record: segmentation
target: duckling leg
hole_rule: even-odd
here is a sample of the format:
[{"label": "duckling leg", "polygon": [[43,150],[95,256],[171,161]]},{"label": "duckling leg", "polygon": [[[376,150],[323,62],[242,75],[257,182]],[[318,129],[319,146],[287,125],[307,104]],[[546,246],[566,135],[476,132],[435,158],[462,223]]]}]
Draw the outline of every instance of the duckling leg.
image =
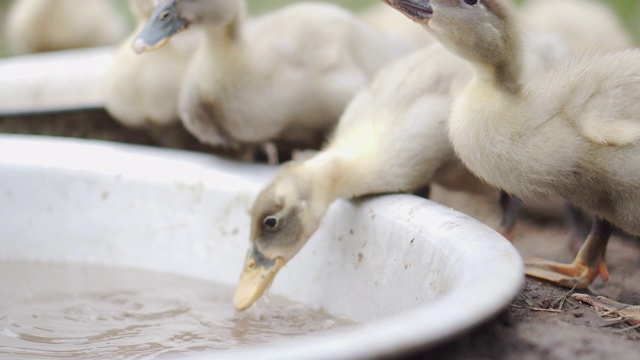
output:
[{"label": "duckling leg", "polygon": [[265,142],[267,143],[242,145],[237,152],[239,155],[237,157],[241,160],[247,162],[256,162],[263,163],[265,162],[269,165],[279,165],[281,161],[279,150],[277,145],[272,142]]},{"label": "duckling leg", "polygon": [[539,259],[525,259],[525,273],[530,276],[550,281],[564,287],[579,289],[585,289],[599,274],[604,281],[608,281],[609,276],[605,261],[605,254],[608,241],[614,227],[607,221],[596,216],[590,233],[585,242],[580,249],[572,264],[565,264]]},{"label": "duckling leg", "polygon": [[262,149],[266,155],[267,157],[267,163],[270,165],[279,165],[280,163],[278,148],[275,143],[271,142],[268,142],[261,145]]},{"label": "duckling leg", "polygon": [[431,193],[431,185],[428,183],[414,190],[412,193],[414,195],[422,197],[428,200]]},{"label": "duckling leg", "polygon": [[519,198],[515,196],[509,194],[501,190],[500,197],[500,203],[503,213],[503,215],[498,231],[501,234],[511,242],[513,242],[515,235],[515,226],[519,211],[524,202]]},{"label": "duckling leg", "polygon": [[574,252],[578,252],[588,234],[588,230],[591,224],[584,217],[583,211],[567,201],[564,205],[565,213],[565,220],[567,229],[568,249]]}]

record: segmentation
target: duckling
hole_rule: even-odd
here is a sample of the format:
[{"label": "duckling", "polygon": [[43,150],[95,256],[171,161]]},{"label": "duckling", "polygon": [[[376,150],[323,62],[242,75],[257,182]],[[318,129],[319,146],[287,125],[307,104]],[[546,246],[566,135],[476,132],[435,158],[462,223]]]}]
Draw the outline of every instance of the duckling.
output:
[{"label": "duckling", "polygon": [[[522,19],[528,28],[541,33],[558,35],[558,40],[563,43],[566,51],[574,55],[582,54],[586,52],[604,52],[627,49],[633,47],[633,40],[621,23],[617,15],[607,6],[601,2],[590,0],[527,0],[519,10]],[[568,228],[568,248],[576,252],[582,244],[590,225],[589,214],[569,204],[565,204],[566,218],[572,223]]]},{"label": "duckling", "polygon": [[142,30],[149,18],[155,6],[155,0],[129,0],[130,7],[137,20],[137,29],[126,39],[120,45],[111,66],[105,74],[104,88],[106,109],[116,120],[129,127],[164,127],[179,123],[178,106],[179,91],[189,59],[199,44],[201,34],[196,31],[177,35],[176,41],[156,51],[139,56],[131,49],[131,44],[138,32]]},{"label": "duckling", "polygon": [[[460,92],[472,76],[471,67],[436,42],[430,46],[405,56],[384,67],[368,87],[357,94],[345,111],[329,141],[322,150],[309,159],[284,165],[271,183],[263,189],[254,202],[251,212],[251,235],[249,249],[234,300],[235,307],[240,310],[250,307],[272,282],[280,269],[295,256],[318,228],[331,203],[340,198],[347,199],[382,193],[411,192],[435,183],[449,190],[493,196],[498,192],[469,172],[456,156],[447,137],[447,119],[454,96]],[[545,67],[545,62],[550,60],[548,53],[564,56],[563,47],[552,39],[535,34],[528,39],[532,68]],[[500,199],[504,214],[498,230],[509,240],[512,236],[520,200],[502,192]]]},{"label": "duckling", "polygon": [[609,277],[605,261],[606,246],[614,225],[633,235],[640,235],[640,166],[636,160],[640,154],[640,49],[601,53],[594,52],[569,59],[542,74],[524,74],[523,69],[522,40],[511,0],[383,0],[423,26],[451,51],[467,61],[475,69],[473,78],[454,103],[449,121],[449,137],[458,156],[471,171],[489,184],[525,199],[555,197],[564,199],[595,214],[592,229],[572,264],[564,264],[538,259],[527,259],[526,274],[572,288],[583,289],[599,276],[606,281]]},{"label": "duckling", "polygon": [[327,132],[336,122],[351,98],[363,87],[380,67],[403,52],[382,34],[368,26],[354,15],[335,5],[316,3],[299,3],[245,23],[245,2],[240,0],[161,0],[149,22],[134,42],[134,47],[138,53],[162,46],[175,33],[188,28],[201,28],[205,34],[204,40],[189,64],[181,90],[179,102],[179,114],[186,128],[202,142],[216,147],[241,149],[271,141],[304,147],[318,147]]},{"label": "duckling", "polygon": [[17,0],[10,8],[7,19],[6,30],[9,46],[12,52],[18,55],[30,53],[115,44],[126,35],[127,24],[114,7],[112,2],[105,0],[79,1],[75,0]]}]

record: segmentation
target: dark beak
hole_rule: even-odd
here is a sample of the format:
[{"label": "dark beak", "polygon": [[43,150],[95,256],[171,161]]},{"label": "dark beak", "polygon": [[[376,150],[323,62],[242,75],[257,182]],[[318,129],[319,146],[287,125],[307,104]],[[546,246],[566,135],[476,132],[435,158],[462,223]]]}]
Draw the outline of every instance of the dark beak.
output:
[{"label": "dark beak", "polygon": [[417,22],[425,23],[430,19],[433,14],[433,9],[430,0],[381,0],[411,19]]},{"label": "dark beak", "polygon": [[149,21],[133,42],[132,46],[135,52],[139,54],[143,52],[156,49],[164,45],[172,36],[188,27],[188,21],[181,17],[176,0],[168,0],[160,3],[154,10]]}]

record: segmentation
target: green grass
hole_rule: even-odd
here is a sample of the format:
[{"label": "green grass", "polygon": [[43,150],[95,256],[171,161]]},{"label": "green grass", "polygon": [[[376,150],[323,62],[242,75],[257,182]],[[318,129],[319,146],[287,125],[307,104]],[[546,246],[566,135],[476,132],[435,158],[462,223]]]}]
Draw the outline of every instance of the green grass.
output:
[{"label": "green grass", "polygon": [[636,0],[607,0],[606,3],[608,3],[618,14],[627,28],[635,37],[636,41],[640,42],[640,1]]}]

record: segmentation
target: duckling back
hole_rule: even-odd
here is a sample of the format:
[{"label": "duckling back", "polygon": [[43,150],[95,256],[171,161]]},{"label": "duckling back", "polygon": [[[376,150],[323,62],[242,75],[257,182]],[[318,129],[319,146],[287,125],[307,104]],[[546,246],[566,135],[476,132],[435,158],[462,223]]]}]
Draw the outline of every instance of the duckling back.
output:
[{"label": "duckling back", "polygon": [[80,1],[74,0],[17,0],[10,9],[7,20],[7,34],[10,47],[13,53],[19,54],[115,44],[126,35],[127,28],[124,19],[119,15],[111,2],[103,0]]},{"label": "duckling back", "polygon": [[[282,76],[282,81],[295,81],[301,85],[296,91],[302,91],[304,98],[298,97],[312,109],[300,109],[308,114],[326,112],[327,125],[334,124],[354,95],[368,84],[379,69],[391,61],[413,49],[412,45],[406,44],[399,48],[395,46],[389,36],[368,26],[351,13],[336,6],[325,4],[301,3],[289,7],[276,16],[259,20],[251,30],[255,31],[264,26],[274,29],[273,24],[280,18],[290,19],[285,26],[278,28],[271,36],[287,39],[290,44],[283,46],[276,45],[280,53],[276,61],[286,59],[287,63],[272,64]],[[300,113],[295,116],[304,123],[304,113]],[[265,53],[268,49],[256,47],[257,52]],[[306,81],[302,78],[294,80],[298,76],[304,76]]]},{"label": "duckling back", "polygon": [[456,94],[460,92],[471,77],[471,69],[465,63],[448,52],[438,43],[407,55],[383,68],[367,88],[358,93],[346,110],[324,151],[350,165],[345,168],[341,186],[345,189],[344,197],[385,192],[411,191],[434,180],[449,189],[483,192],[488,191],[456,158],[447,136],[447,121],[451,105]]},{"label": "duckling back", "polygon": [[367,84],[379,68],[412,47],[399,50],[388,36],[367,25],[355,15],[338,6],[318,3],[299,3],[249,21],[242,27],[240,39],[222,44],[218,35],[201,47],[190,65],[182,91],[180,104],[183,123],[202,141],[215,146],[228,146],[235,143],[260,143],[268,141],[318,144],[317,138],[334,126],[352,97]]}]

